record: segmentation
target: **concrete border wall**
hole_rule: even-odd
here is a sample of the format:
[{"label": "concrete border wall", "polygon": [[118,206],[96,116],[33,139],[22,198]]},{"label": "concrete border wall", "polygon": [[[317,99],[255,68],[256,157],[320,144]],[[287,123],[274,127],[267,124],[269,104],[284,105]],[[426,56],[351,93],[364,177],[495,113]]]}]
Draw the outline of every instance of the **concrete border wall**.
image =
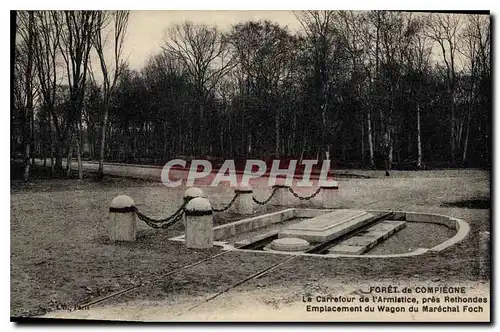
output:
[{"label": "concrete border wall", "polygon": [[[247,232],[276,223],[296,218],[312,218],[325,213],[332,211],[331,209],[312,209],[290,208],[284,210],[266,214],[215,227],[214,232],[214,245],[219,246],[224,250],[246,251],[261,254],[271,254],[294,255],[313,256],[327,258],[343,257],[364,258],[381,258],[404,257],[420,255],[430,251],[433,252],[440,252],[460,242],[466,238],[470,231],[470,227],[468,223],[460,219],[439,214],[412,212],[381,210],[365,210],[370,213],[394,212],[396,218],[405,218],[407,222],[412,222],[435,223],[457,231],[454,236],[436,246],[429,248],[419,248],[411,252],[398,254],[376,255],[359,255],[337,254],[310,254],[291,252],[275,252],[256,250],[237,249],[223,240],[242,232]],[[173,241],[185,242],[184,235],[169,239]]]}]

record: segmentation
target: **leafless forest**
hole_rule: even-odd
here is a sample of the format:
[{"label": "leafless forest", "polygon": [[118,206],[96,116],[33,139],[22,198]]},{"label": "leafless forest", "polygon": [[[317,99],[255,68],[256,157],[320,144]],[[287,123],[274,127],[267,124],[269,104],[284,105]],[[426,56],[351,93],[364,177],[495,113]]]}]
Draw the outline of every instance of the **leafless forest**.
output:
[{"label": "leafless forest", "polygon": [[166,29],[161,51],[151,55],[145,66],[138,71],[129,67],[123,47],[129,27],[129,11],[12,11],[12,60],[11,154],[23,159],[24,178],[29,180],[30,166],[38,157],[54,171],[64,175],[63,158],[77,158],[82,177],[82,159],[99,160],[102,172],[103,161],[160,164],[179,156],[213,158],[329,158],[342,167],[401,167],[422,168],[428,165],[490,167],[491,108],[490,15],[371,11],[311,11],[294,13],[301,27],[298,33],[271,21],[244,21],[227,29],[187,22]]}]

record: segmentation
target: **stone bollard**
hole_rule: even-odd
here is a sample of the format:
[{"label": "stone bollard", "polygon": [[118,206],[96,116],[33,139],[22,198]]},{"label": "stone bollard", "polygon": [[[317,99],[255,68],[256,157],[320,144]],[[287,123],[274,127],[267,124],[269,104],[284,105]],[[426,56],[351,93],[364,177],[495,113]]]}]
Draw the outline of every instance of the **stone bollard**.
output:
[{"label": "stone bollard", "polygon": [[[183,196],[183,201],[185,202],[197,197],[206,197],[202,189],[201,189],[197,187],[190,187],[186,189]],[[185,215],[182,221],[182,222],[185,228],[186,224],[186,219]]]},{"label": "stone bollard", "polygon": [[137,228],[136,221],[136,214],[133,209],[134,203],[133,199],[130,197],[125,195],[121,195],[114,198],[111,203],[109,210],[110,214],[108,222],[108,237],[111,242],[120,241],[135,241]]},{"label": "stone bollard", "polygon": [[276,191],[272,200],[273,201],[273,205],[280,206],[285,206],[289,205],[289,194],[290,194],[288,186],[280,184],[277,184],[272,187],[274,191],[276,187]]},{"label": "stone bollard", "polygon": [[490,275],[490,259],[491,255],[490,250],[490,232],[486,231],[482,231],[484,232],[479,232],[479,276],[482,278],[489,279]]},{"label": "stone bollard", "polygon": [[188,204],[185,206],[184,210],[186,218],[185,233],[185,241],[187,248],[202,249],[211,248],[213,245],[214,232],[213,227],[213,215],[212,208],[208,200],[202,197],[198,197],[190,200]]},{"label": "stone bollard", "polygon": [[337,196],[338,192],[338,184],[336,181],[335,184],[326,186],[325,185],[321,186],[321,190],[319,195],[320,197],[320,204],[322,208],[334,208],[335,202],[335,197]]},{"label": "stone bollard", "polygon": [[249,186],[244,186],[236,189],[234,191],[235,194],[239,194],[234,203],[234,209],[235,213],[240,214],[251,214],[254,208],[253,195],[253,189]]},{"label": "stone bollard", "polygon": [[184,198],[184,201],[189,200],[196,197],[206,197],[202,189],[201,189],[197,187],[189,187],[189,188],[185,190],[183,198]]}]

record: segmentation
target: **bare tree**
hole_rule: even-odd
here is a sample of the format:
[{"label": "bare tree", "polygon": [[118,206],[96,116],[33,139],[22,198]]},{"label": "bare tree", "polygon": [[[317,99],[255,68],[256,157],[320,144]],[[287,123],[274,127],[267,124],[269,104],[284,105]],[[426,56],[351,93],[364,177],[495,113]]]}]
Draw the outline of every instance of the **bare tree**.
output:
[{"label": "bare tree", "polygon": [[415,104],[417,123],[417,167],[422,168],[423,153],[422,144],[421,115],[421,111],[424,106],[423,103],[425,99],[424,83],[425,77],[428,73],[430,69],[430,58],[432,50],[429,41],[429,39],[424,32],[425,27],[426,28],[424,20],[415,20],[415,32],[411,37],[409,48],[405,54],[407,71],[413,83],[410,87],[410,93]]},{"label": "bare tree", "polygon": [[251,112],[252,107],[261,115],[259,119],[255,119],[251,124],[246,121],[245,126],[251,125],[253,130],[245,130],[247,134],[247,153],[251,153],[252,147],[252,138],[259,143],[267,145],[266,139],[257,132],[268,123],[274,123],[274,153],[275,157],[279,156],[283,150],[282,119],[282,114],[289,106],[282,102],[279,105],[276,101],[283,97],[291,88],[291,78],[296,72],[296,65],[298,41],[289,34],[288,30],[268,21],[250,22],[239,24],[233,27],[230,36],[231,49],[238,61],[241,77],[240,91],[249,99],[253,96],[257,97],[251,103],[246,101],[245,106],[246,113]]},{"label": "bare tree", "polygon": [[330,145],[326,141],[327,130],[328,126],[327,121],[327,115],[329,108],[329,96],[330,72],[328,62],[335,44],[335,35],[333,27],[334,11],[302,11],[294,13],[297,18],[311,43],[313,49],[314,59],[314,67],[317,84],[317,98],[319,99],[318,106],[321,114],[322,134],[321,143],[325,153],[325,159],[330,159]]},{"label": "bare tree", "polygon": [[200,153],[205,154],[204,148],[206,145],[204,110],[207,99],[220,80],[234,64],[227,46],[227,40],[220,30],[216,26],[199,25],[193,24],[189,20],[180,25],[176,25],[168,30],[165,37],[163,49],[168,52],[181,62],[191,77],[198,93],[197,104],[199,123],[197,144],[200,148]]},{"label": "bare tree", "polygon": [[[31,148],[33,136],[34,100],[34,90],[35,68],[34,58],[35,40],[34,36],[35,32],[35,20],[33,11],[26,12],[20,12],[16,19],[18,19],[19,23],[16,22],[17,27],[17,31],[21,38],[22,43],[20,48],[16,50],[23,52],[25,57],[23,60],[25,61],[23,66],[24,72],[22,73],[24,77],[24,102],[21,116],[22,128],[22,134],[24,158],[24,180],[28,182],[30,175],[30,158],[32,153]],[[20,54],[16,54],[19,60]]]},{"label": "bare tree", "polygon": [[365,129],[364,122],[366,119],[367,129],[367,135],[369,155],[369,167],[375,168],[374,155],[374,144],[372,122],[372,100],[369,93],[372,83],[370,70],[372,66],[368,51],[373,41],[369,31],[368,18],[366,12],[346,11],[339,11],[337,14],[339,22],[339,28],[345,40],[346,49],[349,54],[352,63],[351,76],[351,81],[355,91],[354,95],[354,99],[363,107],[366,118],[361,121],[362,137],[361,143],[362,157],[364,162],[364,135]]},{"label": "bare tree", "polygon": [[429,20],[428,29],[428,36],[438,44],[441,52],[442,59],[446,67],[446,80],[448,88],[448,92],[450,99],[450,149],[451,161],[454,163],[456,159],[456,152],[459,139],[457,127],[456,104],[457,72],[457,49],[459,45],[460,29],[462,23],[459,15],[431,15]]},{"label": "bare tree", "polygon": [[467,97],[468,105],[464,121],[466,123],[459,126],[459,132],[458,136],[462,138],[462,129],[465,124],[465,134],[461,159],[462,163],[466,163],[472,113],[478,102],[478,82],[482,74],[490,71],[490,40],[489,17],[482,15],[470,15],[467,20],[467,24],[461,35],[462,46],[457,50],[465,57],[466,65],[467,77],[469,77]]},{"label": "bare tree", "polygon": [[[35,13],[36,21],[36,32],[35,37],[36,41],[35,56],[37,67],[37,71],[43,105],[49,113],[51,119],[54,126],[57,139],[55,146],[56,158],[55,165],[52,158],[53,144],[52,134],[50,131],[50,146],[52,165],[53,169],[62,170],[62,161],[63,139],[61,126],[63,126],[62,120],[60,121],[55,110],[56,95],[58,82],[58,69],[57,62],[61,29],[61,25],[58,24],[57,13],[48,11],[39,11]],[[49,131],[52,127],[49,121]]]},{"label": "bare tree", "polygon": [[[103,114],[101,126],[100,154],[99,157],[99,175],[103,177],[103,165],[105,153],[105,143],[110,103],[114,93],[117,81],[122,72],[124,61],[122,57],[123,50],[123,46],[125,39],[129,16],[129,11],[115,11],[111,13],[102,11],[97,13],[96,21],[97,29],[93,40],[93,44],[99,58],[100,66],[103,76]],[[103,38],[103,34],[111,20],[113,27],[112,33],[113,41],[113,66],[106,62],[104,50],[107,40],[107,36]]]},{"label": "bare tree", "polygon": [[97,12],[93,11],[64,11],[64,24],[61,33],[61,39],[60,48],[65,62],[69,91],[69,97],[70,103],[68,111],[68,124],[65,129],[64,137],[69,147],[68,158],[68,175],[71,170],[72,148],[72,142],[74,138],[76,143],[78,163],[79,179],[83,179],[83,169],[81,157],[82,133],[81,129],[82,125],[82,107],[86,81],[89,56],[97,26]]}]

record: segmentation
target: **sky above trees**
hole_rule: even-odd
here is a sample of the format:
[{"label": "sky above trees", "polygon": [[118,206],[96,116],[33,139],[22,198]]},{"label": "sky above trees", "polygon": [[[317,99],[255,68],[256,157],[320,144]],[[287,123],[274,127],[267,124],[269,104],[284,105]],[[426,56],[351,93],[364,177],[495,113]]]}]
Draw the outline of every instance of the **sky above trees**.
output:
[{"label": "sky above trees", "polygon": [[[216,25],[223,30],[229,30],[232,26],[241,22],[252,20],[252,21],[267,20],[274,22],[284,27],[285,26],[293,33],[300,31],[302,27],[293,12],[284,10],[280,11],[268,10],[270,11],[257,11],[253,10],[243,11],[222,11],[218,10],[208,11],[195,10],[189,11],[167,11],[159,10],[157,11],[130,11],[129,26],[124,46],[124,56],[128,59],[128,63],[131,69],[139,70],[143,67],[150,56],[160,51],[163,44],[166,30],[170,27],[188,21],[198,24]],[[435,46],[433,52],[433,59],[438,62],[441,61],[439,51]],[[112,57],[113,49],[109,46],[105,51],[107,57]],[[98,56],[94,53],[90,60],[98,66]],[[96,79],[100,80],[101,78],[99,71],[96,71]],[[415,12],[415,16],[432,14]],[[460,56],[458,66],[461,66]]]},{"label": "sky above trees", "polygon": [[[216,25],[223,30],[227,30],[233,25],[243,21],[254,20],[268,20],[273,21],[283,26],[287,26],[292,31],[300,29],[300,24],[296,19],[292,11],[130,11],[129,27],[126,41],[124,47],[124,54],[128,57],[130,68],[134,69],[138,69],[142,68],[146,61],[151,55],[160,51],[164,40],[165,30],[173,25],[180,24],[187,20],[199,24]],[[110,53],[113,51],[108,49]]]}]

